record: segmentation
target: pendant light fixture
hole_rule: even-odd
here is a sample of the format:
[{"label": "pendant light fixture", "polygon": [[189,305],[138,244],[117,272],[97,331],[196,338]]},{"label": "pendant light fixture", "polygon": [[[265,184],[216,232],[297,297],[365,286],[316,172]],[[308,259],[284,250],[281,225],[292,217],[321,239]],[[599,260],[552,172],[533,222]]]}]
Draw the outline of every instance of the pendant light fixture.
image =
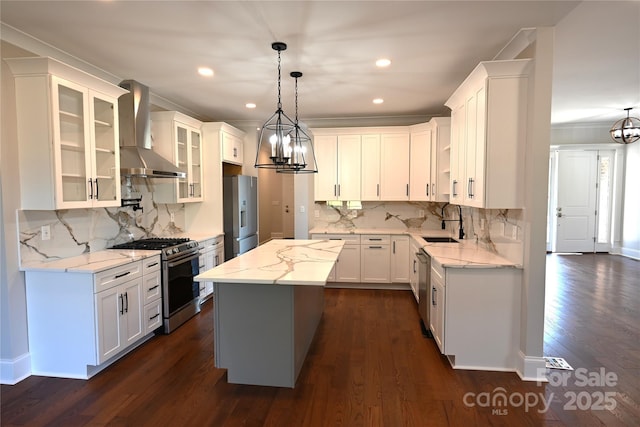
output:
[{"label": "pendant light fixture", "polygon": [[[286,115],[282,109],[281,94],[281,52],[287,49],[287,45],[282,42],[274,42],[271,47],[278,52],[278,72],[277,89],[278,95],[276,112],[264,123],[261,129],[259,137],[258,146],[254,167],[258,168],[277,169],[284,169],[289,164],[292,151],[290,134],[294,130],[295,126],[294,122]],[[268,160],[261,160],[260,156],[263,146],[270,144]]]},{"label": "pendant light fixture", "polygon": [[292,150],[290,155],[289,162],[284,165],[284,167],[276,170],[277,173],[318,173],[312,139],[300,126],[298,115],[298,78],[302,77],[303,73],[298,71],[294,71],[289,74],[295,79],[295,118],[293,131],[290,133]]},{"label": "pendant light fixture", "polygon": [[640,119],[629,116],[631,108],[626,108],[623,110],[627,111],[627,117],[616,122],[615,122],[610,131],[610,134],[613,140],[618,143],[627,144],[632,143],[640,139]]}]

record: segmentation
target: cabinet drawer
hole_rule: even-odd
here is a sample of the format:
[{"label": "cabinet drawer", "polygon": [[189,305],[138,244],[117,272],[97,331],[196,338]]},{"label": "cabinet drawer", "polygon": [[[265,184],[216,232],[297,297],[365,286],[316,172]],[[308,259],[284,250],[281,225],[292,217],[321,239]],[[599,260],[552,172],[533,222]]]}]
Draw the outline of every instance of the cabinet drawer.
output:
[{"label": "cabinet drawer", "polygon": [[143,274],[143,282],[144,304],[149,303],[161,298],[161,272],[158,270],[150,273]]},{"label": "cabinet drawer", "polygon": [[362,235],[361,238],[361,244],[363,245],[367,245],[371,244],[376,245],[384,244],[388,245],[390,242],[390,235]]},{"label": "cabinet drawer", "polygon": [[144,308],[143,320],[144,334],[150,333],[154,331],[162,325],[162,301],[160,300],[155,301],[155,302],[145,305]]},{"label": "cabinet drawer", "polygon": [[151,257],[142,260],[143,266],[143,274],[147,274],[151,272],[158,271],[160,270],[161,266],[160,256],[159,255]]},{"label": "cabinet drawer", "polygon": [[360,235],[350,234],[315,234],[311,237],[314,239],[331,240],[341,240],[345,241],[345,245],[349,245],[353,244],[358,245],[360,244]]},{"label": "cabinet drawer", "polygon": [[141,260],[136,262],[130,263],[101,272],[94,275],[94,292],[97,293],[141,276],[142,274],[142,264]]}]

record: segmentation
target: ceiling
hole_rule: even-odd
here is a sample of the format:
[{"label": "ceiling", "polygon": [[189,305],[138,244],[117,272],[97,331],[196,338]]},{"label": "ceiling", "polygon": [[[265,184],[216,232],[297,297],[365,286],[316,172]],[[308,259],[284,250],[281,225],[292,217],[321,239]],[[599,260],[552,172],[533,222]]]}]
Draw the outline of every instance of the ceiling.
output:
[{"label": "ceiling", "polygon": [[[480,60],[491,60],[522,27],[556,26],[552,118],[553,123],[608,121],[618,119],[624,107],[640,107],[640,2],[512,1],[160,1],[0,1],[0,18],[3,23],[107,72],[111,80],[134,79],[148,85],[154,95],[169,100],[201,120],[262,123],[276,108],[277,52],[270,47],[275,40],[287,43],[289,48],[282,52],[282,98],[285,112],[293,118],[293,80],[288,74],[295,70],[305,74],[299,81],[300,119],[353,119],[367,117],[391,117],[418,122],[429,116],[450,115],[444,103]],[[214,69],[214,77],[201,77],[195,70],[202,65]],[[375,60],[384,57],[393,61],[385,70],[375,67]],[[254,110],[244,107],[249,101],[258,105]],[[373,105],[373,98],[383,98],[385,103]]]}]

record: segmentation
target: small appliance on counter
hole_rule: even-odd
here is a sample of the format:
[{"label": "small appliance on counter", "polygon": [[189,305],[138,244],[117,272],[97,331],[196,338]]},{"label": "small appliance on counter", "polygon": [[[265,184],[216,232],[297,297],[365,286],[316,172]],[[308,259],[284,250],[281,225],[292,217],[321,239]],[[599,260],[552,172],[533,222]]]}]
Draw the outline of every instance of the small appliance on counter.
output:
[{"label": "small appliance on counter", "polygon": [[184,323],[200,311],[199,284],[192,279],[199,274],[199,242],[184,238],[147,238],[115,245],[109,249],[157,250],[161,251],[161,280],[163,303],[163,333],[168,334]]},{"label": "small appliance on counter", "polygon": [[223,204],[225,251],[225,255],[229,260],[256,247],[258,243],[257,228],[257,177],[241,175],[224,176],[223,193]]}]

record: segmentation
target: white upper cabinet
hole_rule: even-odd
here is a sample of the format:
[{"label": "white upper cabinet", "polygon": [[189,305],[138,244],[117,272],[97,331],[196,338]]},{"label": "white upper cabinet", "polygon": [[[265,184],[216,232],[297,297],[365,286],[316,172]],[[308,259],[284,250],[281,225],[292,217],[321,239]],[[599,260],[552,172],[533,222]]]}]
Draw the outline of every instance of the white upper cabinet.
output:
[{"label": "white upper cabinet", "polygon": [[522,172],[527,132],[527,117],[529,84],[528,77],[531,59],[481,62],[445,104],[452,110],[451,133],[451,187],[450,202],[458,204],[491,209],[521,208],[523,204],[523,176]]},{"label": "white upper cabinet", "polygon": [[417,125],[411,126],[410,147],[410,165],[409,169],[410,175],[410,201],[430,201],[445,202],[449,200],[450,158],[450,118],[432,118],[429,122]]},{"label": "white upper cabinet", "polygon": [[383,133],[381,136],[381,199],[387,201],[404,201],[409,200],[409,157],[410,141],[409,132],[393,134]]},{"label": "white upper cabinet", "polygon": [[201,122],[176,111],[151,112],[153,149],[158,153],[170,161],[186,174],[185,178],[172,179],[168,178],[156,184],[154,197],[157,202],[170,203],[199,202],[203,200],[203,180]]},{"label": "white upper cabinet", "polygon": [[232,132],[221,130],[222,148],[222,160],[223,162],[241,165],[243,164],[243,137],[240,136]]},{"label": "white upper cabinet", "polygon": [[117,100],[126,90],[50,58],[48,57],[5,59],[15,77],[17,126],[20,175],[21,209],[50,210],[77,208],[120,206],[120,182],[118,108]]},{"label": "white upper cabinet", "polygon": [[360,135],[319,135],[313,130],[315,136],[314,141],[314,147],[318,168],[318,172],[315,177],[315,200],[360,200],[361,170],[361,140]]},{"label": "white upper cabinet", "polygon": [[361,200],[366,201],[381,200],[380,182],[381,178],[380,172],[381,162],[381,139],[379,134],[366,134],[361,136],[362,157],[361,182]]}]

